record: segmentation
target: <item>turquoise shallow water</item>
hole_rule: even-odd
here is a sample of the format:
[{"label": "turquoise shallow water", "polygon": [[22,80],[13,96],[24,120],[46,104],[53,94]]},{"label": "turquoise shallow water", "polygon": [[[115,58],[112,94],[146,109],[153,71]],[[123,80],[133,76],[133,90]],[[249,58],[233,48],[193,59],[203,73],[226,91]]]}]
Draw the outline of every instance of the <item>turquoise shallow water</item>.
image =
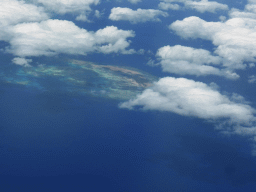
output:
[{"label": "turquoise shallow water", "polygon": [[100,65],[90,62],[71,60],[62,63],[61,65],[50,65],[40,64],[36,66],[23,68],[19,67],[14,70],[11,74],[9,68],[3,69],[0,75],[1,81],[12,84],[22,85],[26,87],[32,87],[37,89],[46,91],[49,90],[56,90],[60,89],[63,91],[94,96],[104,97],[108,98],[126,100],[131,98],[138,94],[143,90],[151,85],[157,78],[144,72],[135,69],[106,65]]}]

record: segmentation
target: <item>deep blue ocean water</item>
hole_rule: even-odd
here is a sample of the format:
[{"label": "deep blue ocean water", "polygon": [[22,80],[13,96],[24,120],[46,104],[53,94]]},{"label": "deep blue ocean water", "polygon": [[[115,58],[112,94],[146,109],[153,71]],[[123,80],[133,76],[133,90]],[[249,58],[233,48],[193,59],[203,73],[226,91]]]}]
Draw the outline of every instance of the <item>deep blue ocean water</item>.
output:
[{"label": "deep blue ocean water", "polygon": [[164,192],[193,191],[225,192],[230,191],[255,191],[256,183],[256,163],[255,158],[251,156],[251,143],[244,138],[224,136],[214,129],[213,124],[197,119],[183,117],[169,113],[135,111],[123,110],[118,108],[119,101],[64,93],[59,91],[44,92],[15,85],[1,84],[0,91],[0,171],[0,190],[5,192],[20,191],[32,192],[37,191],[81,191],[96,192],[100,191],[123,192],[158,191]]}]

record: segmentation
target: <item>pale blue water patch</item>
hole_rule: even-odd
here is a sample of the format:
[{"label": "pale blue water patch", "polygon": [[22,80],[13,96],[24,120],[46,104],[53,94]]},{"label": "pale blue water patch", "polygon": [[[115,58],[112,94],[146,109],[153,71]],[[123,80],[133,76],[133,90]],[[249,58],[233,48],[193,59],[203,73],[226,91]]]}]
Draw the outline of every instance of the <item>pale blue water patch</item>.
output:
[{"label": "pale blue water patch", "polygon": [[94,96],[125,100],[129,99],[135,96],[151,85],[157,78],[151,75],[135,69],[108,65],[101,65],[90,62],[78,61],[74,60],[72,61],[64,62],[60,65],[47,64],[24,68],[14,66],[15,69],[12,74],[5,70],[3,71],[2,80],[13,84],[18,84],[26,86],[31,86],[43,90],[59,90],[89,95]]}]

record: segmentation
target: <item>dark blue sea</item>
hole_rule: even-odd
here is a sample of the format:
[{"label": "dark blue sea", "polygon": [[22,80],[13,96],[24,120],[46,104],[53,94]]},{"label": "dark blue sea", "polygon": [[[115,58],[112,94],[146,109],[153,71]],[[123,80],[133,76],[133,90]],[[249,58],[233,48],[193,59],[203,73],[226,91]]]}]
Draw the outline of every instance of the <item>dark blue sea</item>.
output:
[{"label": "dark blue sea", "polygon": [[117,192],[180,192],[186,191],[193,192],[203,191],[212,192],[254,192],[256,185],[256,159],[251,154],[251,143],[244,138],[225,136],[214,129],[213,124],[198,119],[182,117],[171,113],[156,112],[135,110],[131,111],[117,108],[119,101],[103,98],[70,94],[55,90],[46,92],[17,85],[2,83],[0,89],[0,191],[7,192],[52,192],[61,191],[90,192],[100,192],[104,191]]}]

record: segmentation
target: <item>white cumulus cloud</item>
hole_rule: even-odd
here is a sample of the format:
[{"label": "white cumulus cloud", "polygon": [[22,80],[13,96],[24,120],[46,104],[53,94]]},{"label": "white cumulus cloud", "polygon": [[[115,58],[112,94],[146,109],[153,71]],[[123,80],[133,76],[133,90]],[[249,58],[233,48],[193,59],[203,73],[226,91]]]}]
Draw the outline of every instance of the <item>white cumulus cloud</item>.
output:
[{"label": "white cumulus cloud", "polygon": [[238,75],[227,70],[217,68],[216,65],[219,67],[222,61],[222,58],[218,56],[213,56],[209,51],[202,49],[197,49],[179,45],[175,46],[164,46],[158,50],[157,55],[160,60],[160,64],[165,72],[175,73],[182,75],[195,75],[199,76],[206,75],[216,75],[223,76],[228,78],[235,79],[239,77]]},{"label": "white cumulus cloud", "polygon": [[17,57],[13,59],[12,62],[17,65],[20,65],[26,67],[32,67],[30,66],[32,65],[28,64],[32,62],[32,59],[28,59]]},{"label": "white cumulus cloud", "polygon": [[227,10],[229,9],[227,5],[226,4],[222,4],[215,1],[202,0],[200,1],[185,1],[185,7],[188,8],[196,10],[199,12],[203,13],[206,12],[210,12],[215,13],[217,9],[218,10]]},{"label": "white cumulus cloud", "polygon": [[228,5],[216,2],[217,1],[199,0],[193,0],[195,1],[189,0],[160,0],[163,1],[158,4],[159,8],[166,10],[170,9],[175,10],[181,9],[180,8],[179,4],[174,4],[175,2],[178,3],[182,3],[186,9],[192,9],[202,13],[206,12],[210,12],[214,13],[219,10],[229,10]]},{"label": "white cumulus cloud", "polygon": [[215,122],[216,128],[223,133],[230,135],[234,134],[247,137],[253,142],[254,147],[251,155],[256,155],[256,118],[255,116],[256,110],[249,105],[242,96],[234,93],[230,96],[222,94],[218,91],[218,87],[215,83],[207,84],[184,78],[165,77],[154,83],[152,87],[148,88],[134,98],[128,101],[119,104],[119,107],[130,110],[138,108],[144,110],[154,110],[172,112],[184,116],[191,116]]},{"label": "white cumulus cloud", "polygon": [[72,13],[77,12],[91,11],[91,5],[95,5],[99,4],[100,1],[98,0],[35,0],[33,1],[44,5],[47,9],[57,13],[60,14]]},{"label": "white cumulus cloud", "polygon": [[247,78],[249,78],[248,82],[251,83],[255,83],[256,81],[256,76],[254,75],[252,75]]},{"label": "white cumulus cloud", "polygon": [[159,16],[167,17],[168,15],[167,13],[159,10],[151,9],[141,9],[133,10],[129,8],[114,7],[116,8],[112,8],[111,13],[109,17],[109,19],[116,21],[122,20],[126,20],[129,21],[134,24],[141,22],[154,21],[160,21]]},{"label": "white cumulus cloud", "polygon": [[247,11],[256,13],[256,1],[254,0],[248,0],[248,4],[245,6],[245,10]]},{"label": "white cumulus cloud", "polygon": [[51,12],[56,13],[62,15],[69,13],[72,13],[73,15],[77,15],[76,20],[90,22],[90,21],[88,18],[89,15],[92,11],[91,6],[100,4],[100,0],[33,0],[33,2],[37,5],[42,5],[48,12],[53,13]]},{"label": "white cumulus cloud", "polygon": [[181,7],[177,4],[170,3],[164,2],[160,2],[158,5],[159,8],[165,10],[170,10],[168,9],[175,10],[179,10],[180,8]]},{"label": "white cumulus cloud", "polygon": [[79,55],[77,54],[85,55],[90,52],[113,53],[117,53],[128,54],[136,52],[132,49],[128,50],[125,48],[129,47],[130,43],[127,38],[136,36],[133,31],[129,31],[121,30],[116,27],[112,26],[108,26],[95,32],[90,32],[82,28],[80,28],[70,21],[60,20],[48,20],[38,23],[38,22],[18,24],[12,28],[12,32],[13,36],[9,42],[11,46],[7,50],[17,56],[24,57],[29,56],[54,55],[60,53],[72,54]]},{"label": "white cumulus cloud", "polygon": [[186,116],[192,116],[205,119],[210,119],[214,120],[221,119],[228,119],[229,122],[240,124],[247,124],[251,122],[255,121],[254,112],[255,114],[255,109],[246,104],[240,103],[236,103],[226,96],[204,83],[182,78],[165,77],[154,83],[152,87],[145,90],[139,95],[135,98],[120,104],[120,108],[125,108],[132,109],[136,106],[141,106],[145,110],[152,110],[167,111],[175,113]]},{"label": "white cumulus cloud", "polygon": [[212,41],[213,45],[214,45],[218,48],[213,52],[223,58],[223,65],[231,69],[242,69],[246,67],[245,62],[255,62],[256,52],[256,46],[255,48],[256,40],[256,20],[251,18],[238,18],[240,17],[231,18],[224,22],[208,22],[197,17],[192,16],[184,19],[181,21],[176,21],[169,26],[170,29],[174,31],[180,36],[184,38],[199,38]]}]

